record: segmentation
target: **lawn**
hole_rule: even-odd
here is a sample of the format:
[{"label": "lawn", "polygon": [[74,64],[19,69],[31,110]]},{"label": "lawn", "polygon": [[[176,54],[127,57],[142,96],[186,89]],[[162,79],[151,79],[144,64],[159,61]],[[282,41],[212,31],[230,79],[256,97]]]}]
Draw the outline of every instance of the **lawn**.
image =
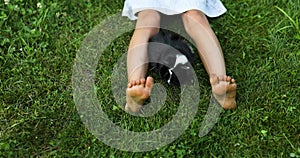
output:
[{"label": "lawn", "polygon": [[[260,1],[246,0],[235,1],[231,0],[223,2],[228,10],[226,14],[218,18],[210,19],[211,25],[217,35],[222,46],[226,62],[227,73],[236,79],[238,85],[237,106],[235,110],[222,111],[216,124],[207,135],[199,138],[198,133],[209,105],[210,97],[210,88],[208,78],[200,59],[196,58],[196,72],[200,90],[200,96],[196,114],[185,131],[174,141],[164,146],[151,151],[141,152],[122,151],[111,147],[105,144],[92,134],[82,121],[75,102],[72,76],[74,64],[84,42],[90,31],[110,16],[120,14],[124,2],[120,0],[91,0],[71,1],[45,0],[41,1],[29,0],[1,0],[0,5],[0,126],[0,157],[134,157],[275,157],[300,157],[300,44],[300,0],[264,0]],[[95,92],[100,103],[106,105],[101,107],[109,119],[122,128],[138,132],[144,132],[158,129],[167,124],[178,109],[179,88],[166,86],[166,104],[154,115],[148,118],[132,116],[124,112],[114,97],[111,86],[114,67],[127,49],[132,31],[132,29],[113,40],[105,50],[98,62],[95,77]]]}]

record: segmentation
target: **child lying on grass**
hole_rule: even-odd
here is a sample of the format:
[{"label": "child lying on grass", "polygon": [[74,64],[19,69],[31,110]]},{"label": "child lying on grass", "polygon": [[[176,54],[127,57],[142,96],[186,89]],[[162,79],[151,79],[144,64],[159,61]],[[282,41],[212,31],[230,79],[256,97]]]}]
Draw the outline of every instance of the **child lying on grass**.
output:
[{"label": "child lying on grass", "polygon": [[127,59],[127,65],[128,79],[129,83],[126,92],[126,103],[125,110],[132,112],[137,112],[141,108],[143,104],[150,96],[152,87],[154,83],[154,79],[149,76],[146,77],[148,59],[147,54],[147,43],[152,36],[158,33],[160,26],[160,13],[168,15],[180,14],[186,31],[195,43],[200,57],[210,78],[210,82],[212,89],[213,96],[224,109],[233,109],[236,107],[236,103],[235,99],[237,86],[234,79],[226,75],[225,63],[221,47],[216,36],[210,26],[206,16],[213,17],[219,16],[226,12],[226,9],[219,0],[178,0],[174,1],[166,0],[126,0],[123,9],[123,16],[126,16],[132,20],[137,20],[136,27],[130,42]]}]

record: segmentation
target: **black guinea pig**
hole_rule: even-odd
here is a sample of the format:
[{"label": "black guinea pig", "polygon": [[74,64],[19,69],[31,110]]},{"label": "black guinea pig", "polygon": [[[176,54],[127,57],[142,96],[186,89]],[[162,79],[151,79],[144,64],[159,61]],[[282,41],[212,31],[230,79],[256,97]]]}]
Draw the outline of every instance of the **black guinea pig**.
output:
[{"label": "black guinea pig", "polygon": [[184,38],[177,34],[168,30],[160,29],[160,31],[149,39],[148,50],[148,57],[149,61],[148,72],[153,71],[159,75],[159,77],[170,85],[175,85],[179,86],[181,84],[188,84],[193,83],[192,75],[193,71],[194,63],[194,52],[191,46]]}]

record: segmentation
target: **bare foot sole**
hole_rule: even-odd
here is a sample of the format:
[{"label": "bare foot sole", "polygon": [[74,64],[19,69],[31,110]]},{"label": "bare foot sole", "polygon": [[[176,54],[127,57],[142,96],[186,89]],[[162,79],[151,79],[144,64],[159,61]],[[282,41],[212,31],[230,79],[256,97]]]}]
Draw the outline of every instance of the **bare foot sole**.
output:
[{"label": "bare foot sole", "polygon": [[212,75],[210,79],[210,81],[212,88],[213,95],[221,106],[225,109],[235,109],[236,107],[236,102],[235,98],[236,94],[236,90],[237,84],[236,86],[235,80],[228,76],[220,76]]},{"label": "bare foot sole", "polygon": [[152,87],[154,83],[154,81],[152,77],[147,77],[147,79],[142,79],[135,81],[130,82],[127,87],[126,94],[126,101],[125,110],[131,112],[138,112],[142,106],[146,99],[147,100],[149,98]]}]

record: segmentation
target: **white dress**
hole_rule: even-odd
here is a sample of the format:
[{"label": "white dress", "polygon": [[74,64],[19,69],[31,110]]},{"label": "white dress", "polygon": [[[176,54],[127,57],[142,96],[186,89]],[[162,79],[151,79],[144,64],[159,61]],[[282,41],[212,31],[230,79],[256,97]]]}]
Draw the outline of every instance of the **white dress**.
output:
[{"label": "white dress", "polygon": [[201,11],[205,14],[210,17],[216,17],[221,15],[225,13],[226,9],[220,0],[126,0],[124,4],[124,7],[122,12],[122,16],[126,16],[130,19],[132,20],[136,20],[137,18],[136,14],[141,11],[147,9],[152,9],[160,12],[164,14],[169,15],[179,14],[192,9],[200,10]]}]

